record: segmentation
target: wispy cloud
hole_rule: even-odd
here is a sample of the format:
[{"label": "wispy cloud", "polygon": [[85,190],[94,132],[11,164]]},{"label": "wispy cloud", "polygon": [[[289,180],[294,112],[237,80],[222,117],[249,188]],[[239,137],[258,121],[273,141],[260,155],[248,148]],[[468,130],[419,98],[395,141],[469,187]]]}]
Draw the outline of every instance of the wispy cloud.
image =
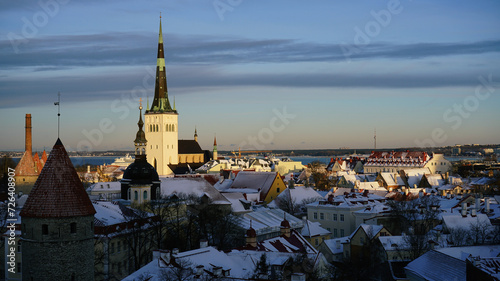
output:
[{"label": "wispy cloud", "polygon": [[[7,40],[0,41],[0,67],[7,68],[26,66],[44,67],[53,66],[71,66],[140,65],[152,64],[157,34],[124,33],[81,35],[49,36],[33,39],[21,48],[18,55],[13,54],[11,42]],[[213,64],[217,65],[255,63],[323,62],[331,62],[342,61],[346,59],[342,50],[342,46],[338,44],[326,44],[306,42],[290,39],[258,39],[236,38],[212,36],[187,36],[175,34],[165,34],[165,49],[167,61],[171,64]],[[500,39],[473,42],[427,43],[404,44],[384,43],[374,43],[363,47],[360,52],[350,55],[350,59],[376,59],[381,58],[404,59],[417,59],[429,57],[478,54],[494,52],[500,52]]]}]

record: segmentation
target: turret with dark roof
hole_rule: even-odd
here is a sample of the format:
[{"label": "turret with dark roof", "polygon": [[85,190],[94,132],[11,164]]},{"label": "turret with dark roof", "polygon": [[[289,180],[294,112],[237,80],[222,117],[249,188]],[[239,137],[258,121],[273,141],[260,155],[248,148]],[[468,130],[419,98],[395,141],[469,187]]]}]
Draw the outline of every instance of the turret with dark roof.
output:
[{"label": "turret with dark roof", "polygon": [[58,139],[53,148],[20,214],[22,219],[21,236],[23,251],[22,259],[23,271],[23,280],[94,280],[94,229],[93,225],[95,210],[60,139]]},{"label": "turret with dark roof", "polygon": [[95,214],[94,208],[72,163],[60,139],[58,139],[53,148],[23,208],[20,214],[23,217],[63,217],[86,216]]}]

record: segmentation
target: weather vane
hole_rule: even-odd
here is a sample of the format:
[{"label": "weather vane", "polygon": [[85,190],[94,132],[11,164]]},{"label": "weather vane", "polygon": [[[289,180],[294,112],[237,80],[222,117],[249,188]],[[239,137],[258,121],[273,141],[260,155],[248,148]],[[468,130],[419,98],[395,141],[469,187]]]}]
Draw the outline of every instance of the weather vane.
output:
[{"label": "weather vane", "polygon": [[58,119],[58,138],[59,140],[60,130],[60,92],[58,92],[58,101],[53,103],[55,104],[53,105],[57,105],[58,107],[58,115],[57,113]]}]

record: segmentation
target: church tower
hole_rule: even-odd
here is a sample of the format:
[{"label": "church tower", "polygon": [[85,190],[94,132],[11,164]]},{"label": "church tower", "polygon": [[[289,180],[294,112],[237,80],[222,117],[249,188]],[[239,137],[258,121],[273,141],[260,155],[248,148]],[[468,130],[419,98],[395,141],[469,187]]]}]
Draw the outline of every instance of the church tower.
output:
[{"label": "church tower", "polygon": [[23,280],[94,280],[94,216],[96,212],[70,159],[60,139],[58,139],[53,148],[20,214],[22,219],[21,236],[23,251],[22,258]]},{"label": "church tower", "polygon": [[218,159],[217,146],[216,137],[214,136],[213,152],[213,160],[217,160]]},{"label": "church tower", "polygon": [[140,111],[138,125],[139,128],[134,141],[135,149],[135,161],[126,168],[121,181],[121,198],[125,200],[129,200],[134,204],[141,204],[150,200],[156,200],[160,198],[160,182],[158,174],[154,167],[147,161],[146,149],[148,141],[146,140],[145,133],[143,130],[144,123],[142,119],[142,103],[139,107]]},{"label": "church tower", "polygon": [[161,21],[161,16],[160,19],[158,48],[154,99],[150,108],[146,109],[145,118],[145,132],[148,143],[146,150],[149,156],[148,161],[157,171],[159,175],[168,175],[173,173],[169,165],[178,165],[178,114],[176,109],[171,107],[168,96],[163,41]]}]

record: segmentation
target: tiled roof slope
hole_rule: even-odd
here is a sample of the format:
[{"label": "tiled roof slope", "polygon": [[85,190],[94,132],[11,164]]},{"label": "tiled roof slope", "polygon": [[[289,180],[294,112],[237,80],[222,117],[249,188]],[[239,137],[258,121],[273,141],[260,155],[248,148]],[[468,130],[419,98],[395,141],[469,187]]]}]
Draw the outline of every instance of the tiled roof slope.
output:
[{"label": "tiled roof slope", "polygon": [[22,157],[17,165],[15,169],[16,173],[16,176],[34,176],[38,175],[35,169],[35,163],[32,156],[30,151],[25,151]]},{"label": "tiled roof slope", "polygon": [[79,178],[61,141],[58,139],[53,148],[46,163],[39,176],[20,214],[22,217],[37,217],[41,218],[83,216],[94,215],[96,212]]}]

